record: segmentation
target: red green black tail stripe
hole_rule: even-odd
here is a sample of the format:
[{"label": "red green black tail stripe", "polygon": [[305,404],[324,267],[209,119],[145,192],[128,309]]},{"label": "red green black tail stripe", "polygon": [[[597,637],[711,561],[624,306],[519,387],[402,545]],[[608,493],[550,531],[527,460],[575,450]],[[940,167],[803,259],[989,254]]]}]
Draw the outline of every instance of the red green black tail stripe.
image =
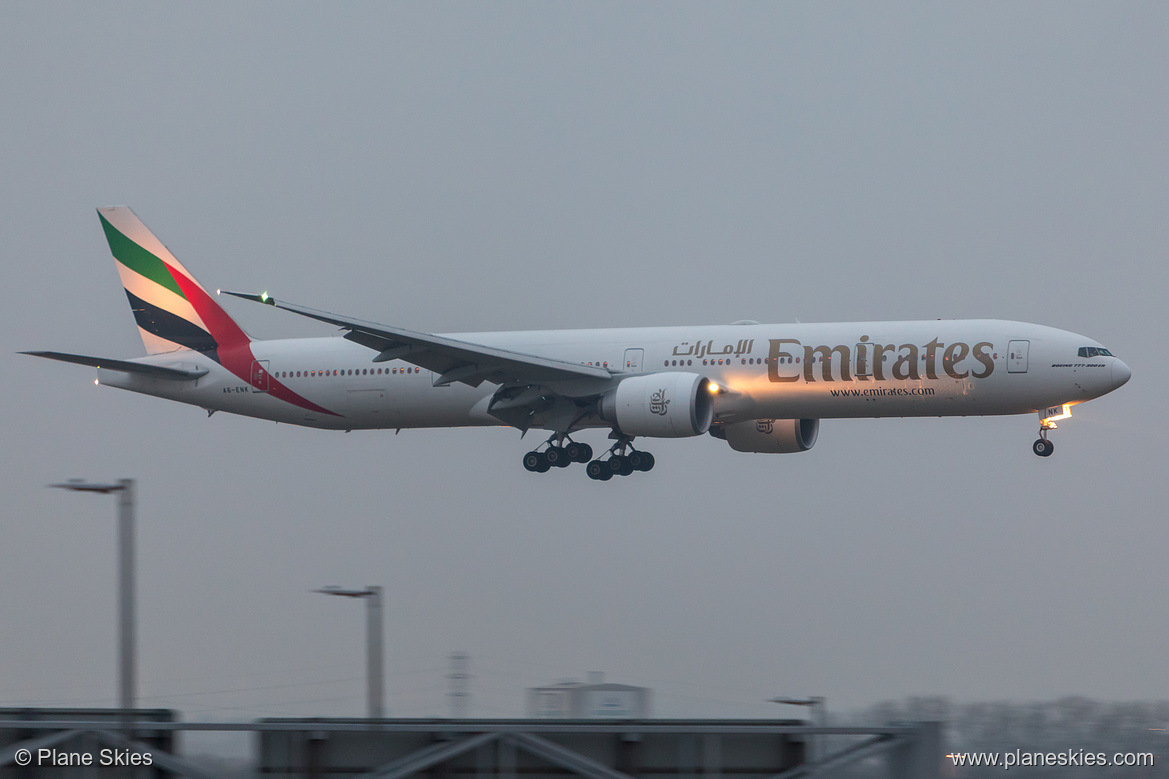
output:
[{"label": "red green black tail stripe", "polygon": [[251,372],[255,360],[250,338],[127,207],[98,209],[102,227],[117,265],[130,305],[148,351],[153,354],[189,349],[203,354],[216,361],[241,380],[259,389],[265,379],[268,394],[303,409],[331,416],[341,416],[299,395],[269,375]]}]

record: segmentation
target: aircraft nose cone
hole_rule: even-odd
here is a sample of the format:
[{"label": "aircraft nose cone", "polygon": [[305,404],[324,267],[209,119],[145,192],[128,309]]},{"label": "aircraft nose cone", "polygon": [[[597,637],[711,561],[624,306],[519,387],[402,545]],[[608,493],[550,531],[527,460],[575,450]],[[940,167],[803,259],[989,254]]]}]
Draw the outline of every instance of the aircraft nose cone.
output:
[{"label": "aircraft nose cone", "polygon": [[1124,362],[1118,359],[1114,359],[1111,371],[1112,384],[1114,388],[1118,388],[1127,382],[1131,376],[1131,370]]}]

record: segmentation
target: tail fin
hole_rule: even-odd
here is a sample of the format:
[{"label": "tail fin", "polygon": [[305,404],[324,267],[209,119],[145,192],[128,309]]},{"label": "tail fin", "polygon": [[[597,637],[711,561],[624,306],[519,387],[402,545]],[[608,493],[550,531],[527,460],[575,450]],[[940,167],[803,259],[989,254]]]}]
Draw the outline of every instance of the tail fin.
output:
[{"label": "tail fin", "polygon": [[99,207],[98,213],[148,355],[186,349],[201,351],[218,360],[218,349],[250,342],[250,338],[215,301],[127,206]]}]

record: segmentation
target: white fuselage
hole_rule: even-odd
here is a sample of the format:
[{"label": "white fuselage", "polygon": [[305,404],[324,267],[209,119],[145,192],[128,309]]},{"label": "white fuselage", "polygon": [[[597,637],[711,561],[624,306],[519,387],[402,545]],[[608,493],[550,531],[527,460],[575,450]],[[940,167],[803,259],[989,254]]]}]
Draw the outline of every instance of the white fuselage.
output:
[{"label": "white fuselage", "polygon": [[[700,374],[728,390],[715,399],[715,421],[726,422],[767,419],[1024,414],[1066,403],[1075,404],[1103,395],[1128,380],[1129,368],[1113,356],[1079,357],[1082,347],[1100,347],[1093,339],[1045,326],[998,320],[933,321],[709,326],[475,333],[450,336],[468,342],[610,369],[618,380],[625,375],[683,371]],[[372,362],[376,352],[340,337],[252,341],[251,352],[263,369],[252,382],[243,381],[202,353],[185,350],[143,358],[135,362],[209,371],[196,380],[176,381],[101,369],[98,382],[216,410],[288,423],[330,429],[360,429],[499,425],[503,422],[486,412],[496,384],[434,386],[435,374],[402,361]],[[266,374],[329,414],[276,398],[266,387]],[[596,417],[581,426],[608,425]]]}]

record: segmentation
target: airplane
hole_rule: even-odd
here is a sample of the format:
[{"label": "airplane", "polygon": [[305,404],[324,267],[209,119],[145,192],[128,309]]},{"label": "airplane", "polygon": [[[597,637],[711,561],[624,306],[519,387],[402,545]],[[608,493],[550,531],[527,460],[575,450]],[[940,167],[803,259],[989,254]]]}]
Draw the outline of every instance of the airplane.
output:
[{"label": "airplane", "polygon": [[[1040,430],[1032,451],[1047,458],[1055,449],[1047,434],[1079,404],[1113,391],[1129,381],[1131,369],[1096,340],[1043,325],[997,320],[958,320],[775,324],[741,321],[725,325],[431,334],[329,313],[260,294],[221,292],[324,322],[345,331],[342,337],[253,340],[127,206],[96,209],[148,356],[116,360],[48,350],[21,353],[98,368],[96,383],[221,411],[302,426],[335,430],[494,426],[550,432],[548,439],[522,456],[525,469],[536,473],[583,463],[588,477],[602,481],[654,468],[653,454],[633,446],[634,439],[715,436],[740,453],[795,453],[809,451],[816,443],[821,419],[1038,414]],[[600,457],[572,435],[594,428],[607,429],[613,444]]]}]

